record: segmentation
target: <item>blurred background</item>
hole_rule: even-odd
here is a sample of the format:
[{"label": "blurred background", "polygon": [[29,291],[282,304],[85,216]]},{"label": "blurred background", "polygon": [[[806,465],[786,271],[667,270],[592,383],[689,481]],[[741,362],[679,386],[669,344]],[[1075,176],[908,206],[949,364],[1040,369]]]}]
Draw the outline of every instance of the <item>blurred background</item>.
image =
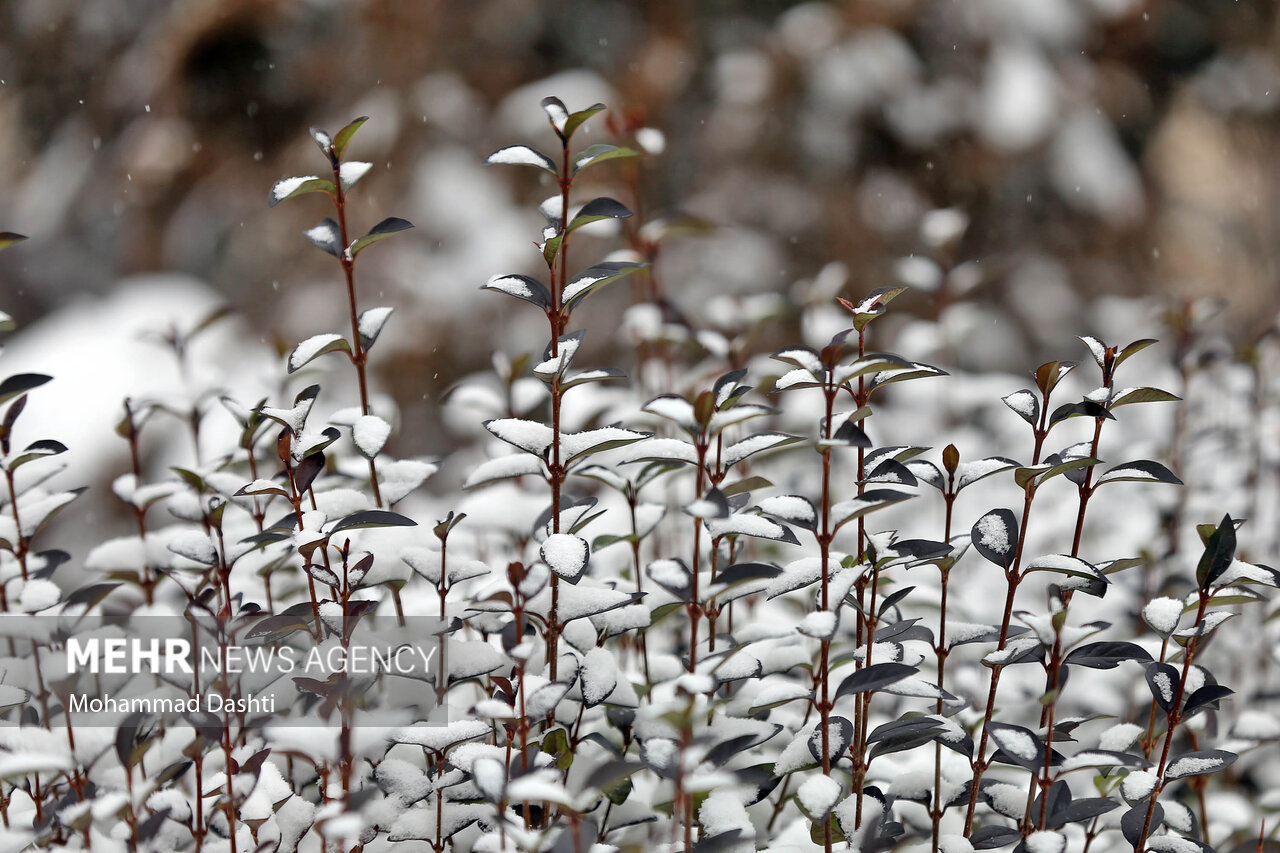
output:
[{"label": "blurred background", "polygon": [[[272,182],[327,167],[306,131],[313,124],[335,130],[357,115],[371,116],[347,155],[375,165],[353,193],[349,215],[357,232],[392,214],[418,226],[360,258],[361,306],[392,305],[398,310],[371,364],[376,380],[423,425],[450,382],[488,364],[492,350],[531,351],[545,344],[544,322],[509,299],[477,290],[494,273],[538,273],[536,204],[555,190],[536,170],[484,167],[484,156],[507,143],[554,144],[538,101],[555,93],[574,110],[602,100],[611,110],[590,123],[581,141],[641,145],[649,152],[639,165],[600,165],[578,196],[612,195],[637,210],[636,225],[670,214],[692,215],[710,228],[665,242],[655,265],[666,316],[694,332],[748,306],[750,294],[794,295],[806,280],[850,297],[895,282],[915,286],[895,307],[928,318],[959,297],[972,311],[948,366],[1027,372],[1042,360],[1085,356],[1074,335],[1103,330],[1115,297],[1146,297],[1158,308],[1203,295],[1229,299],[1219,324],[1242,343],[1273,325],[1277,306],[1279,15],[1270,0],[863,0],[842,3],[753,0],[473,0],[467,3],[406,0],[7,0],[0,13],[0,226],[32,238],[0,259],[3,307],[25,326],[80,299],[107,299],[119,282],[142,273],[188,274],[206,302],[226,301],[245,317],[249,334],[282,351],[306,336],[346,327],[337,265],[305,241],[301,232],[331,212],[320,194],[267,208]],[[616,285],[590,304],[573,325],[613,329],[637,291]],[[796,312],[774,299],[775,322],[756,346],[795,339]],[[608,237],[578,242],[574,262],[585,266],[624,242]],[[1002,324],[1003,346],[982,346],[982,329]]]}]

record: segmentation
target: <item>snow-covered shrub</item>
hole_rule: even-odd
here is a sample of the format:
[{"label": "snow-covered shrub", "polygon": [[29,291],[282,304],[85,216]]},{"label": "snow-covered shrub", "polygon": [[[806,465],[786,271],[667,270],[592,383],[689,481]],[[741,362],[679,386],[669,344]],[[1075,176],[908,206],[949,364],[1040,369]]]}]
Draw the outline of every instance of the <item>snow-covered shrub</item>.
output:
[{"label": "snow-covered shrub", "polygon": [[[542,354],[497,353],[494,376],[466,378],[450,395],[448,417],[472,430],[450,483],[419,488],[444,467],[438,458],[395,459],[396,405],[374,393],[366,367],[392,308],[361,308],[357,261],[371,245],[412,226],[389,217],[353,239],[345,199],[370,164],[346,159],[363,117],[333,135],[313,130],[328,171],[277,182],[269,201],[324,195],[335,211],[305,236],[337,261],[350,333],[320,332],[292,347],[268,397],[254,400],[187,369],[194,342],[226,316],[219,311],[162,338],[191,381],[184,397],[124,401],[117,430],[131,461],[113,485],[133,527],[77,555],[49,547],[47,523],[81,494],[61,487],[58,440],[14,440],[48,376],[24,372],[0,381],[4,494],[0,495],[0,809],[5,849],[570,851],[607,850],[896,849],[1197,850],[1253,836],[1274,799],[1238,800],[1276,782],[1272,761],[1280,723],[1263,705],[1271,666],[1270,567],[1244,560],[1236,493],[1183,487],[1178,473],[1220,468],[1222,419],[1142,380],[1146,337],[1119,347],[1083,336],[1085,360],[1041,364],[1028,389],[889,352],[895,329],[881,320],[904,287],[848,297],[837,269],[796,289],[796,301],[724,298],[700,331],[664,306],[653,265],[661,241],[681,236],[677,219],[628,226],[629,248],[589,265],[577,262],[579,238],[635,217],[614,198],[577,199],[585,172],[640,157],[644,146],[575,145],[575,135],[603,106],[574,111],[551,97],[542,102],[559,147],[549,156],[521,144],[496,151],[489,164],[532,166],[552,188],[537,249],[545,277],[499,272],[482,287],[536,306],[548,321]],[[635,283],[633,307],[609,330],[576,328],[574,312],[606,285]],[[153,434],[177,422],[190,434],[190,458],[157,477],[143,463]],[[1247,506],[1274,507],[1275,452],[1259,432],[1248,470]],[[1183,394],[1202,382],[1195,325],[1184,317],[1170,374]],[[579,364],[588,338],[612,333],[635,351],[633,372]],[[796,307],[809,340],[761,354],[752,343],[775,314]],[[936,356],[963,345],[940,318],[898,324],[897,341],[932,341]],[[1273,395],[1260,357],[1239,368],[1260,424]],[[320,370],[336,353],[354,368],[354,380]],[[947,235],[963,232],[964,216],[945,211]]]}]

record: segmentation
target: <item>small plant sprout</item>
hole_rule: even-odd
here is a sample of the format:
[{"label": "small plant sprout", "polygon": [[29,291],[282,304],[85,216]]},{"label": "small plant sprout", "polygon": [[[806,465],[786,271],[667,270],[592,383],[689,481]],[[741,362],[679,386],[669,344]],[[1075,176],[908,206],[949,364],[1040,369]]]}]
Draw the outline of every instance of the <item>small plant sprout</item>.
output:
[{"label": "small plant sprout", "polygon": [[338,260],[345,283],[351,330],[349,339],[333,334],[316,335],[300,343],[288,356],[289,372],[296,371],[323,354],[339,351],[345,353],[356,371],[360,404],[360,417],[352,425],[353,440],[360,452],[368,461],[371,490],[377,507],[384,506],[375,459],[381,451],[390,428],[380,417],[372,413],[367,372],[368,357],[393,309],[384,306],[359,312],[354,269],[359,255],[371,245],[413,227],[412,223],[397,217],[388,217],[375,224],[365,235],[352,239],[349,232],[346,213],[347,193],[372,167],[371,163],[344,159],[346,150],[356,133],[369,119],[362,116],[347,124],[333,136],[318,128],[311,128],[311,136],[328,162],[330,177],[303,176],[281,180],[271,188],[269,203],[273,206],[285,200],[309,193],[323,193],[330,196],[337,220],[326,218],[305,233],[310,243]]}]

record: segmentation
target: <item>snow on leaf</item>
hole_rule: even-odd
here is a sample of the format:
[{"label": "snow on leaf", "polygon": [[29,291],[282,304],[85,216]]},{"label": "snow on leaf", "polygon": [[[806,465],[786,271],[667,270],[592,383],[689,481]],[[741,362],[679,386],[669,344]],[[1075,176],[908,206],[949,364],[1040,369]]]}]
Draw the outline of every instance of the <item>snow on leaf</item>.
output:
[{"label": "snow on leaf", "polygon": [[520,165],[531,166],[542,169],[553,175],[558,176],[557,168],[551,159],[545,155],[527,146],[521,145],[516,145],[500,149],[491,154],[485,161],[486,165]]},{"label": "snow on leaf", "polygon": [[801,440],[797,437],[779,433],[763,433],[745,438],[730,445],[725,450],[721,461],[725,467],[733,466],[755,454],[775,449],[796,443]]},{"label": "snow on leaf", "polygon": [[37,752],[25,752],[0,754],[0,779],[12,780],[40,773],[54,773],[69,772],[72,767],[72,759],[68,755]]},{"label": "snow on leaf", "polygon": [[341,164],[340,169],[340,179],[344,192],[349,189],[363,177],[372,167],[372,163],[361,161],[346,161]]},{"label": "snow on leaf", "polygon": [[1121,786],[1121,792],[1126,801],[1133,803],[1143,800],[1153,791],[1158,781],[1156,774],[1145,770],[1133,770],[1126,775]]},{"label": "snow on leaf", "polygon": [[805,498],[795,495],[771,496],[760,501],[759,506],[766,513],[790,522],[812,529],[816,523],[816,512],[812,504]]},{"label": "snow on leaf", "polygon": [[510,454],[485,461],[476,467],[464,482],[464,488],[469,489],[491,482],[526,475],[546,476],[544,463],[540,458],[519,454]]},{"label": "snow on leaf", "polygon": [[350,345],[342,335],[327,333],[313,336],[299,343],[290,354],[288,362],[289,372],[294,372],[321,355],[331,352],[340,351],[350,354]]},{"label": "snow on leaf", "polygon": [[383,462],[379,465],[378,474],[382,496],[387,505],[394,505],[420,486],[428,478],[438,470],[439,466],[437,462],[412,459],[401,459]]},{"label": "snow on leaf", "polygon": [[1039,411],[1040,407],[1039,400],[1034,393],[1029,390],[1024,389],[1012,393],[1001,399],[1007,406],[1032,426],[1038,426]]},{"label": "snow on leaf", "polygon": [[1148,602],[1142,609],[1142,618],[1152,630],[1163,636],[1168,636],[1176,629],[1185,603],[1180,599],[1169,597],[1159,597]]},{"label": "snow on leaf", "polygon": [[597,585],[581,582],[576,585],[561,586],[559,590],[559,600],[558,615],[561,622],[566,623],[577,619],[589,617],[621,607],[634,601],[632,594]]},{"label": "snow on leaf", "polygon": [[33,613],[45,610],[58,604],[61,598],[61,590],[56,584],[49,580],[36,578],[32,578],[23,583],[18,598],[18,609],[25,613]]},{"label": "snow on leaf", "polygon": [[373,415],[362,415],[355,423],[352,429],[353,440],[361,455],[368,459],[372,459],[380,453],[391,432],[390,424],[379,416]]},{"label": "snow on leaf", "polygon": [[335,190],[333,182],[314,176],[303,176],[284,179],[275,183],[270,190],[269,205],[273,207],[286,199],[310,192],[322,191],[332,194]]},{"label": "snow on leaf", "polygon": [[551,296],[545,285],[529,276],[519,275],[501,275],[491,277],[480,289],[495,290],[536,305],[547,311],[551,305]]},{"label": "snow on leaf", "polygon": [[590,650],[584,657],[579,677],[583,699],[588,707],[593,707],[608,699],[618,685],[619,675],[617,664],[611,651],[602,647],[597,647]]},{"label": "snow on leaf", "polygon": [[1166,781],[1191,776],[1212,773],[1229,765],[1236,760],[1236,754],[1223,750],[1206,750],[1184,754],[1174,759],[1166,769],[1165,776]]},{"label": "snow on leaf", "polygon": [[551,428],[538,422],[513,418],[501,418],[484,422],[485,428],[498,438],[520,449],[540,457],[551,444],[553,434]]},{"label": "snow on leaf", "polygon": [[971,534],[972,543],[983,557],[999,566],[1009,568],[1012,564],[1017,544],[1017,523],[1012,511],[1005,509],[996,509],[983,516],[974,524]]},{"label": "snow on leaf", "polygon": [[390,307],[378,307],[364,310],[358,317],[358,330],[363,348],[366,352],[373,346],[394,309]]},{"label": "snow on leaf", "polygon": [[644,440],[650,437],[650,433],[639,432],[614,426],[609,426],[576,433],[562,434],[561,440],[564,462],[571,462],[586,455]]},{"label": "snow on leaf", "polygon": [[694,412],[693,405],[687,399],[674,395],[662,395],[647,402],[643,407],[643,411],[671,420],[684,429],[691,432],[697,432],[699,427]]},{"label": "snow on leaf", "polygon": [[1066,848],[1066,837],[1059,832],[1048,830],[1038,830],[1028,835],[1024,842],[1027,853],[1063,853]]},{"label": "snow on leaf", "polygon": [[843,789],[838,781],[828,776],[817,775],[811,777],[801,784],[797,792],[797,800],[807,815],[814,821],[820,821],[826,817],[839,800]]},{"label": "snow on leaf", "polygon": [[696,465],[697,453],[693,445],[683,440],[670,438],[654,438],[640,445],[623,456],[622,463],[626,464],[644,461],[672,461]]},{"label": "snow on leaf", "polygon": [[555,574],[572,583],[576,583],[585,570],[589,556],[589,546],[585,539],[577,536],[563,533],[552,533],[543,543],[540,550],[541,558]]},{"label": "snow on leaf", "polygon": [[794,535],[784,526],[766,517],[749,513],[737,513],[725,518],[706,518],[705,523],[708,531],[713,538],[731,535],[742,535],[778,541],[795,541]]}]

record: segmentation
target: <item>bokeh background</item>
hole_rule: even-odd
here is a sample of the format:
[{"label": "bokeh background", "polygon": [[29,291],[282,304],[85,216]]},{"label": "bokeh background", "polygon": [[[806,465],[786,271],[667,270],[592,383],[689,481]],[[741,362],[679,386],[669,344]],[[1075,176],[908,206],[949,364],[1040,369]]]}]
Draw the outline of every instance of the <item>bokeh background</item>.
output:
[{"label": "bokeh background", "polygon": [[[233,305],[258,343],[283,349],[314,333],[345,328],[344,307],[336,267],[300,235],[329,212],[318,195],[267,208],[273,181],[326,168],[306,132],[312,124],[335,130],[356,114],[372,116],[348,155],[375,164],[351,199],[354,230],[395,214],[418,227],[361,258],[361,306],[391,304],[398,310],[372,366],[379,385],[407,406],[406,421],[429,430],[439,398],[459,375],[486,366],[492,352],[540,349],[541,321],[478,287],[494,273],[536,272],[537,203],[555,189],[531,170],[486,168],[483,157],[502,144],[554,142],[537,102],[554,93],[575,109],[603,100],[611,112],[591,123],[584,140],[634,143],[638,130],[652,152],[638,167],[598,166],[586,191],[615,196],[638,211],[637,224],[665,214],[690,214],[711,228],[666,242],[655,266],[667,317],[697,330],[750,294],[791,294],[806,279],[850,296],[900,281],[916,286],[897,306],[926,317],[961,298],[951,366],[1026,371],[1046,358],[1084,356],[1073,335],[1097,331],[1117,296],[1174,308],[1195,297],[1226,297],[1219,327],[1241,346],[1273,325],[1277,306],[1279,15],[1269,0],[860,0],[845,3],[690,0],[399,0],[11,0],[0,5],[0,225],[33,238],[0,258],[4,308],[25,326],[72,304],[104,305],[120,282],[144,273],[188,274],[182,285]],[[637,291],[615,286],[577,324],[612,328]],[[760,345],[795,339],[785,304]],[[621,241],[580,242],[583,265]],[[985,340],[990,325],[1002,326],[1000,346]],[[600,333],[591,345],[607,351],[614,338]]]}]

